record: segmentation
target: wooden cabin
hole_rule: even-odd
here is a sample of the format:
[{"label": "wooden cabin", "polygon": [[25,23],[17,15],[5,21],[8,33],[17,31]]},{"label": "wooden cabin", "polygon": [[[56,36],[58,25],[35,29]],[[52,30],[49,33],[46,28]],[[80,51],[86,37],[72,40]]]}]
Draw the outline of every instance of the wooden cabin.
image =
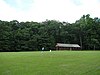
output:
[{"label": "wooden cabin", "polygon": [[79,50],[80,48],[81,47],[77,44],[67,44],[57,43],[56,48],[56,50]]}]

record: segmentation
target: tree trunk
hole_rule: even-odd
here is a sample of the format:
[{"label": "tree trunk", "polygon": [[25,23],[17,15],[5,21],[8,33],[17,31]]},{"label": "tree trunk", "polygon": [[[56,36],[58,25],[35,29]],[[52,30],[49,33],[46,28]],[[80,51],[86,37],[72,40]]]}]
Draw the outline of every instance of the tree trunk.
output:
[{"label": "tree trunk", "polygon": [[95,49],[95,44],[94,46],[94,51]]},{"label": "tree trunk", "polygon": [[80,35],[80,39],[81,51],[82,49],[82,39]]}]

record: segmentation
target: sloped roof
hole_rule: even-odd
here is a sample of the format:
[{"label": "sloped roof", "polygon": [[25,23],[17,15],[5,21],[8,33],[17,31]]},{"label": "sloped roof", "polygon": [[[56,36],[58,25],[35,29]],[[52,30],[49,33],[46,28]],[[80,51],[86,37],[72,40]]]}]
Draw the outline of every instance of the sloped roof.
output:
[{"label": "sloped roof", "polygon": [[67,44],[57,43],[56,47],[81,47],[77,44]]}]

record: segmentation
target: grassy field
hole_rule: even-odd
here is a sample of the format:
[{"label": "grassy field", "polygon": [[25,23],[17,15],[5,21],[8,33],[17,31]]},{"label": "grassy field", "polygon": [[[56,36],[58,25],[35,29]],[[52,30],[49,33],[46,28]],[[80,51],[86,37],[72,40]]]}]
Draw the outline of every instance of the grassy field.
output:
[{"label": "grassy field", "polygon": [[0,75],[100,75],[100,51],[54,51],[50,52],[4,52],[6,53],[1,52],[0,55]]}]

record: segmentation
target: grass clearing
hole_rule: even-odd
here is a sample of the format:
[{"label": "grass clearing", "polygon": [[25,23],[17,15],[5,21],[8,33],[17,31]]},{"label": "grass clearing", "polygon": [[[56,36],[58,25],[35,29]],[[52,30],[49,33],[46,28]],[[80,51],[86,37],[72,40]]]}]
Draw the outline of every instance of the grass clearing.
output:
[{"label": "grass clearing", "polygon": [[46,51],[48,52],[1,52],[0,55],[0,75],[100,75],[100,51],[54,51],[50,52]]}]

